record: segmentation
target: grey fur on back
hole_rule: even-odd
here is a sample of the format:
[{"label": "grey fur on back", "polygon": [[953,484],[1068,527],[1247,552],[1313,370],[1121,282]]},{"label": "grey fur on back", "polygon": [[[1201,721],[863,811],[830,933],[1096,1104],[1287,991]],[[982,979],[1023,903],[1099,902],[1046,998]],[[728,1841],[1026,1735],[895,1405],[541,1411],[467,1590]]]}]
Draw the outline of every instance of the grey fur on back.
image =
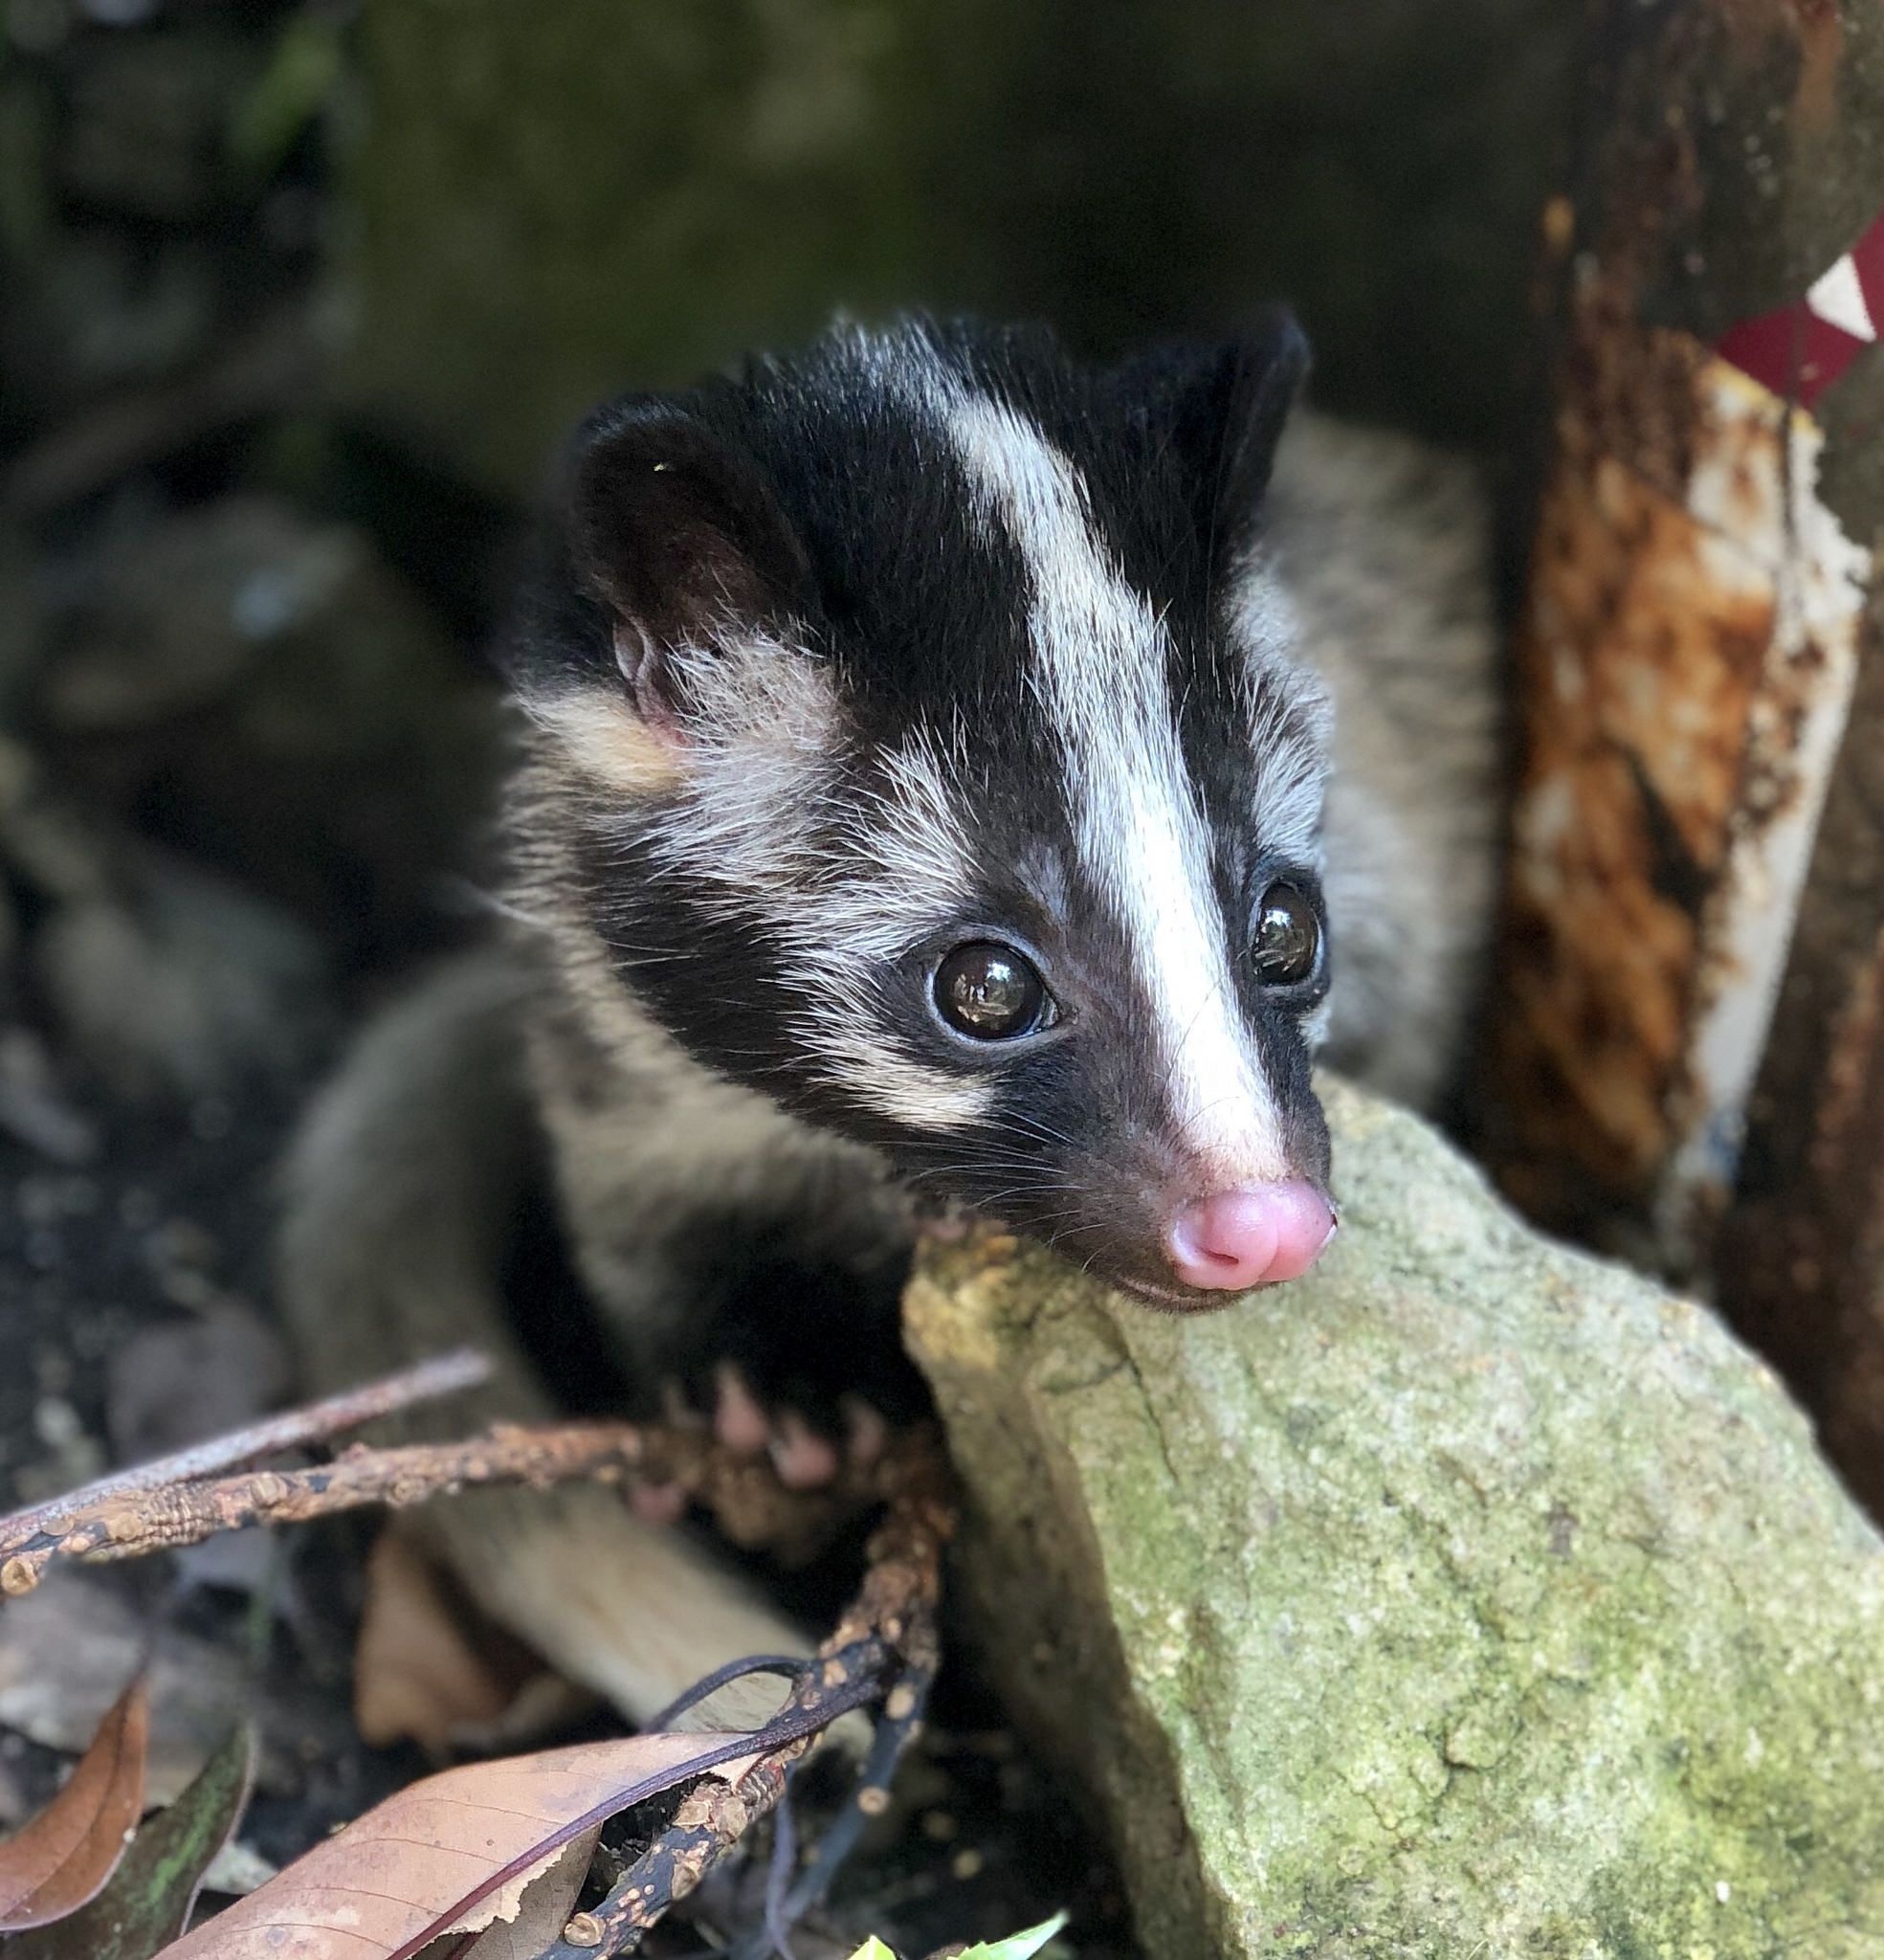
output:
[{"label": "grey fur on back", "polygon": [[1337,965],[1324,1060],[1412,1107],[1430,1109],[1456,1080],[1487,949],[1499,855],[1502,699],[1485,502],[1477,475],[1466,462],[1406,437],[1299,412],[1284,436],[1271,491],[1272,541],[1278,572],[1300,619],[1299,653],[1334,691],[1334,759],[1324,820],[1326,877]]}]

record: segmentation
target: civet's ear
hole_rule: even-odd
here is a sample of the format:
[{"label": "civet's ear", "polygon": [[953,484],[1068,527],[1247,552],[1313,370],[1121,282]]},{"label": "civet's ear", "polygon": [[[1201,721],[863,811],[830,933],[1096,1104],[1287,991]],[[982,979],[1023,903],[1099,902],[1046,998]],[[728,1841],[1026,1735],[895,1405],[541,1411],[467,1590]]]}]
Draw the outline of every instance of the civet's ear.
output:
[{"label": "civet's ear", "polygon": [[653,723],[672,725],[685,717],[687,669],[733,639],[745,638],[803,611],[811,590],[809,564],[801,543],[756,463],[677,405],[652,400],[618,410],[602,420],[576,460],[570,505],[570,547],[578,579],[613,617],[615,652],[639,713]]},{"label": "civet's ear", "polygon": [[1257,523],[1282,431],[1309,372],[1310,353],[1307,339],[1292,312],[1279,308],[1264,314],[1244,332],[1226,342],[1167,346],[1146,357],[1145,380],[1177,449],[1193,471],[1198,487],[1198,519],[1213,538],[1234,546],[1248,541]]}]

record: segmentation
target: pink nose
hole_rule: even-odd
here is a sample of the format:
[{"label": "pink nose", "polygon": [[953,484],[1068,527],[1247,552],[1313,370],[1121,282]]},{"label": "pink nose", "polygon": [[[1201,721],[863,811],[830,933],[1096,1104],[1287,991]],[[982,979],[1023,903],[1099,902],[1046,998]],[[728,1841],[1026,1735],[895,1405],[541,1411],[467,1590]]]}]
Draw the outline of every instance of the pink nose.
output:
[{"label": "pink nose", "polygon": [[1185,1205],[1168,1229],[1166,1243],[1172,1264],[1182,1281],[1198,1288],[1234,1290],[1293,1279],[1309,1269],[1334,1236],[1337,1221],[1327,1199],[1307,1182],[1292,1181],[1221,1192]]}]

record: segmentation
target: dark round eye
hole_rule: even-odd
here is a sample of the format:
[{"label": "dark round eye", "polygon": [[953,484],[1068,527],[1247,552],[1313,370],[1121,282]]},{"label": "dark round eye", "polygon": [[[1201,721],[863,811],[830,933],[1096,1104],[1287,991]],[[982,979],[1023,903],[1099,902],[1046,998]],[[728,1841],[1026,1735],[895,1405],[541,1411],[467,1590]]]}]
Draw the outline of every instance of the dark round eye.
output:
[{"label": "dark round eye", "polygon": [[942,958],[934,974],[933,991],[937,1010],[949,1027],[971,1038],[986,1041],[1007,1040],[1037,1030],[1049,1015],[1051,1001],[1045,984],[1030,960],[1014,948],[995,942],[971,942],[956,947]]},{"label": "dark round eye", "polygon": [[1315,910],[1304,894],[1290,884],[1279,882],[1269,887],[1259,902],[1252,940],[1252,956],[1257,982],[1267,987],[1297,987],[1313,978],[1317,970],[1320,932]]}]

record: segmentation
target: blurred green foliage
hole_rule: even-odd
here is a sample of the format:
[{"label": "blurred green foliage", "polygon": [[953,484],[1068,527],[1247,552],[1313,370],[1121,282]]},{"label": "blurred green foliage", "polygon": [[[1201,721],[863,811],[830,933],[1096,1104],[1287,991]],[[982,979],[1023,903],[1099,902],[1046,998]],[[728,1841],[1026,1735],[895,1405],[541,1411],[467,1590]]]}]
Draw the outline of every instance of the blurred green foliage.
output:
[{"label": "blurred green foliage", "polygon": [[344,38],[341,20],[330,11],[311,10],[292,15],[279,34],[262,75],[237,102],[228,137],[232,160],[250,180],[265,179],[277,168],[299,139],[326,111],[343,75]]},{"label": "blurred green foliage", "polygon": [[1160,332],[1220,326],[1269,297],[1293,299],[1318,341],[1323,399],[1470,441],[1496,440],[1512,403],[1536,221],[1562,123],[1574,12],[1534,0],[380,0],[360,20],[365,125],[350,156],[355,394],[490,482],[527,486],[569,417],[615,388],[681,382],[746,348],[804,338],[840,307],[868,316],[910,304],[1051,318],[1076,345],[1101,352]]}]

